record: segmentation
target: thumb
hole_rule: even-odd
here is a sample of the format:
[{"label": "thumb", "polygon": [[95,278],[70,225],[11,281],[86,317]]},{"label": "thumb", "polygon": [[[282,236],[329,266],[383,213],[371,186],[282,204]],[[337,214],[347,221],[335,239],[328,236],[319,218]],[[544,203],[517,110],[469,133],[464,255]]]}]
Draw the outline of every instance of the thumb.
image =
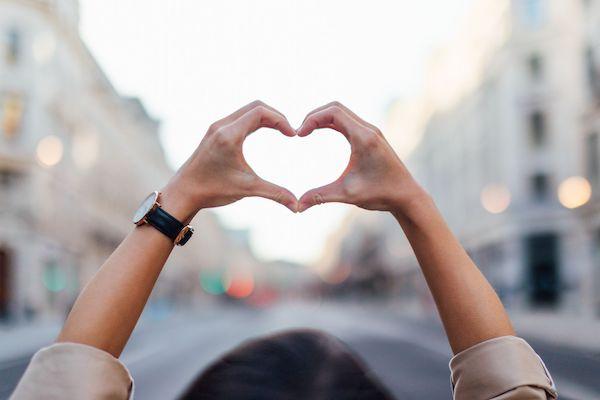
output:
[{"label": "thumb", "polygon": [[301,197],[298,203],[298,212],[302,212],[313,206],[320,204],[334,202],[346,202],[343,193],[342,183],[339,180],[330,184],[310,190]]},{"label": "thumb", "polygon": [[252,195],[269,199],[279,203],[290,209],[294,213],[298,211],[298,201],[294,194],[293,194],[288,190],[282,187],[267,181],[261,178],[256,178],[258,179],[254,189]]}]

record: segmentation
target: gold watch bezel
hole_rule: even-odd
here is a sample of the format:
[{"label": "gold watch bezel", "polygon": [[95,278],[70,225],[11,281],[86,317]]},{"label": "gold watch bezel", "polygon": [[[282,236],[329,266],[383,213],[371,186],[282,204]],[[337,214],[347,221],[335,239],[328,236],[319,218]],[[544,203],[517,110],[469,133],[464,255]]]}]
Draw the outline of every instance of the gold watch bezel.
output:
[{"label": "gold watch bezel", "polygon": [[152,207],[150,207],[143,217],[138,221],[133,223],[137,226],[140,226],[148,223],[147,218],[147,217],[150,213],[155,211],[158,207],[162,207],[159,201],[159,198],[162,192],[156,191],[151,192],[142,203],[142,205],[149,196],[154,195],[154,199]]}]

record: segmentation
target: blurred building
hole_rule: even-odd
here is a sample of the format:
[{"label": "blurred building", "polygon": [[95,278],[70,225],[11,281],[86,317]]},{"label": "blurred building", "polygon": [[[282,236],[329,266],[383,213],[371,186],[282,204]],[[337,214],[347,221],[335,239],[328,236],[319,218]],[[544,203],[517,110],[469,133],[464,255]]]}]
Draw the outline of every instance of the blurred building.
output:
[{"label": "blurred building", "polygon": [[[117,93],[83,43],[78,32],[78,2],[74,0],[0,0],[0,317],[16,320],[28,317],[64,314],[81,288],[132,227],[130,217],[147,193],[164,186],[173,171],[167,166],[158,135],[159,123],[149,116],[139,100],[124,97]],[[154,297],[184,300],[201,290],[199,269],[223,267],[231,255],[240,252],[211,212],[202,212],[195,221],[196,235],[186,247],[176,249],[165,270]]]},{"label": "blurred building", "polygon": [[[599,140],[600,126],[600,0],[483,0],[477,2],[456,38],[438,51],[432,58],[422,94],[414,103],[394,105],[391,111],[391,141],[409,154],[405,157],[411,171],[431,194],[455,233],[509,306],[518,308],[545,307],[586,314],[600,313],[600,208],[598,188],[600,176]],[[390,216],[358,213],[353,224],[360,226],[368,220],[380,242],[377,255],[393,274],[409,277],[418,268],[408,244]],[[364,235],[364,229],[352,230],[341,238],[342,247]],[[343,262],[355,264],[357,271],[364,266],[360,254]],[[343,250],[328,268],[335,269],[344,255]],[[419,293],[423,282],[415,284]]]}]

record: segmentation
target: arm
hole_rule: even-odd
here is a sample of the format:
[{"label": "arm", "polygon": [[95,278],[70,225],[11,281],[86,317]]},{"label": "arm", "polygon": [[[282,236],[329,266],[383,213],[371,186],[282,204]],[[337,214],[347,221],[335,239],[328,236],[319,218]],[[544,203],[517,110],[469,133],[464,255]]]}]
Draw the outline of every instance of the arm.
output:
[{"label": "arm", "polygon": [[[282,114],[260,102],[254,102],[212,125],[194,153],[162,191],[161,204],[165,210],[181,221],[190,221],[200,209],[225,205],[250,196],[258,196],[272,199],[295,211],[298,200],[289,191],[259,178],[245,162],[242,152],[242,144],[247,135],[263,126],[279,130],[288,137],[296,134]],[[69,342],[85,344],[106,351],[116,357],[120,355],[134,328],[158,277],[173,247],[171,240],[152,227],[145,225],[134,229],[103,265],[79,296],[58,338],[57,342]]]},{"label": "arm", "polygon": [[393,210],[393,214],[401,225],[414,251],[436,303],[437,308],[442,320],[451,346],[455,354],[491,338],[515,334],[508,316],[493,288],[467,254],[448,227],[431,199],[424,196],[422,200],[406,208],[398,207]]},{"label": "arm", "polygon": [[456,353],[488,339],[514,334],[510,321],[495,291],[472,261],[448,227],[431,199],[415,181],[377,128],[361,119],[341,104],[331,103],[312,112],[306,118],[298,132],[298,136],[305,136],[320,128],[330,128],[341,132],[350,142],[352,149],[349,165],[341,177],[331,184],[310,191],[303,195],[299,202],[299,210],[303,211],[317,204],[328,202],[344,202],[371,210],[389,211],[395,216],[405,233],[415,253],[434,298],[452,349]]}]

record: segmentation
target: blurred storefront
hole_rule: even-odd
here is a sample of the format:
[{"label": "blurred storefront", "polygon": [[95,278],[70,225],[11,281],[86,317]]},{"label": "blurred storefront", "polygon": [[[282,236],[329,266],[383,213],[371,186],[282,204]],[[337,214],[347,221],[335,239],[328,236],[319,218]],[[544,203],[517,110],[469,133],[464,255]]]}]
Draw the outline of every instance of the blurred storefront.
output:
[{"label": "blurred storefront", "polygon": [[[518,309],[543,308],[587,315],[600,315],[600,206],[598,188],[600,176],[599,140],[600,128],[600,2],[563,0],[483,0],[475,3],[458,36],[433,55],[423,91],[415,101],[393,104],[386,132],[407,163],[411,171],[433,196],[439,208],[474,259],[492,282],[507,305]],[[364,253],[348,258],[346,247],[363,235],[367,225],[380,239],[379,258],[389,259],[391,275],[408,276],[418,268],[406,241],[391,216],[357,212],[350,223],[355,227],[340,234],[335,258],[331,255],[323,268],[333,270],[344,264],[352,264],[350,279],[364,267]],[[415,279],[414,295],[422,292],[422,279]]]},{"label": "blurred storefront", "polygon": [[[113,87],[80,38],[78,28],[78,2],[74,0],[0,0],[0,318],[14,321],[37,317],[64,315],[83,286],[131,228],[130,219],[139,202],[150,192],[164,186],[172,173],[165,160],[158,133],[159,123],[149,116],[139,99],[122,97]],[[194,295],[202,293],[200,270],[222,267],[233,253],[248,257],[235,243],[210,212],[202,212],[195,221],[197,231],[190,245],[178,248],[167,266],[155,293],[154,298],[189,302]]]}]

